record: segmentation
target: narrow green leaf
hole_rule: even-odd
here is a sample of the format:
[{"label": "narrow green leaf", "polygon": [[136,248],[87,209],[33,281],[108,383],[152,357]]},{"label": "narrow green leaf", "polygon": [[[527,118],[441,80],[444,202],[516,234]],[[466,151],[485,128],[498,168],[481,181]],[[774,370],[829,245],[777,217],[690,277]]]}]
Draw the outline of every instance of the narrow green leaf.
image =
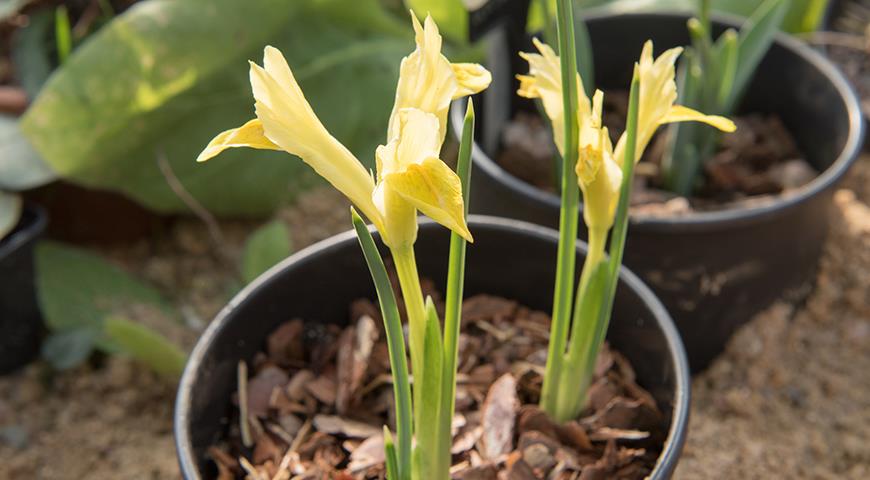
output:
[{"label": "narrow green leaf", "polygon": [[160,375],[170,380],[176,380],[180,377],[186,362],[187,355],[167,339],[155,331],[145,326],[120,317],[110,317],[105,319],[104,326],[104,335],[108,337],[112,343],[118,346],[121,353],[128,355]]},{"label": "narrow green leaf", "polygon": [[21,216],[22,202],[19,195],[5,192],[0,189],[0,241],[8,235],[16,226]]},{"label": "narrow green leaf", "polygon": [[789,4],[788,0],[765,0],[745,23],[741,29],[738,42],[739,56],[739,62],[734,81],[734,86],[726,103],[724,111],[729,112],[735,108],[752,78],[757,67],[770,47],[779,28]]},{"label": "narrow green leaf", "polygon": [[399,473],[398,460],[397,454],[392,436],[388,428],[384,425],[383,429],[383,433],[385,453],[385,459],[387,476],[387,480],[400,480],[401,478]]},{"label": "narrow green leaf", "polygon": [[717,97],[717,110],[709,113],[718,113],[722,111],[722,107],[726,105],[730,98],[731,93],[734,89],[739,62],[738,34],[732,29],[728,29],[720,38],[717,43],[720,45],[719,52],[717,56],[718,68],[718,73],[717,78],[719,85],[719,89]]},{"label": "narrow green leaf", "polygon": [[[693,122],[680,122],[668,126],[668,137],[665,152],[663,156],[662,169],[665,184],[670,191],[686,196],[692,192],[701,165],[704,159],[701,155],[697,145],[699,140],[698,134],[701,129],[710,127]],[[690,50],[681,58],[677,76],[677,82],[680,104],[696,108],[702,111],[710,111],[705,106],[704,91],[706,84],[711,80],[705,80],[699,59],[694,50]]]},{"label": "narrow green leaf", "polygon": [[351,208],[352,223],[356,232],[375,286],[384,323],[393,377],[393,386],[396,405],[396,416],[398,447],[397,454],[397,479],[408,480],[411,474],[411,462],[412,458],[411,445],[413,421],[410,383],[404,339],[404,334],[395,296],[384,263],[376,246],[374,240],[365,223],[355,210]]},{"label": "narrow green leaf", "polygon": [[56,370],[64,370],[78,366],[86,360],[94,349],[97,338],[101,332],[95,329],[86,327],[56,332],[46,338],[41,347],[41,357]]},{"label": "narrow green leaf", "polygon": [[[421,369],[414,364],[415,388],[422,388],[422,404],[416,404],[415,408],[424,413],[421,422],[415,427],[417,448],[420,452],[419,461],[420,471],[425,473],[425,478],[439,479],[448,477],[449,462],[443,462],[439,455],[439,446],[443,443],[450,443],[450,432],[440,432],[440,416],[447,413],[441,408],[442,390],[442,373],[444,353],[439,318],[432,299],[427,296],[426,303],[426,318],[422,372],[422,379],[418,374]],[[449,438],[440,438],[445,433]]]},{"label": "narrow green leaf", "polygon": [[599,319],[596,323],[596,330],[593,339],[593,347],[597,356],[597,351],[604,339],[609,325],[624,252],[625,242],[627,235],[630,197],[633,180],[634,162],[636,147],[640,90],[640,83],[636,67],[631,85],[626,128],[626,140],[625,155],[622,162],[623,177],[617,209],[609,247],[609,273],[608,277],[610,282],[607,286],[603,307],[599,311]]},{"label": "narrow green leaf", "polygon": [[66,5],[60,5],[55,11],[55,32],[56,46],[59,62],[62,66],[66,62],[72,50],[72,37],[70,23]]},{"label": "narrow green leaf", "polygon": [[[455,407],[456,375],[459,336],[460,332],[462,298],[463,300],[465,260],[467,244],[466,240],[456,233],[451,233],[448,262],[448,270],[445,305],[444,334],[444,355],[441,392],[441,406],[443,413],[439,421],[439,457],[441,462],[450,462],[452,419]],[[469,206],[471,167],[471,153],[473,146],[473,136],[475,120],[473,101],[469,97],[463,126],[456,170],[461,182],[464,205],[466,216]]]},{"label": "narrow green leaf", "polygon": [[244,248],[242,262],[242,273],[243,279],[247,284],[292,253],[290,233],[286,225],[281,220],[275,220],[255,230],[249,237]]},{"label": "narrow green leaf", "polygon": [[[557,382],[560,375],[571,315],[571,306],[573,294],[576,259],[575,243],[577,239],[579,216],[579,188],[573,161],[564,160],[562,164],[560,222],[555,285],[551,328],[546,369],[540,402],[542,409],[552,415],[556,409],[558,386]],[[577,123],[578,93],[576,89],[575,75],[577,71],[572,0],[557,0],[557,18],[562,85],[563,85],[564,132],[554,132],[554,135],[563,134],[565,138],[565,152],[564,159],[577,159],[579,129]]]}]

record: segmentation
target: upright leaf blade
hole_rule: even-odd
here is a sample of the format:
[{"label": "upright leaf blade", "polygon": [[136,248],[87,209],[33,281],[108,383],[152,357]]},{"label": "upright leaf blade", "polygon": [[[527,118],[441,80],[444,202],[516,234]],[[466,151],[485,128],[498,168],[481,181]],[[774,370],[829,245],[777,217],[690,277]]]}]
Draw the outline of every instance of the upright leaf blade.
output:
[{"label": "upright leaf blade", "polygon": [[[446,290],[443,349],[444,354],[441,393],[441,409],[443,413],[439,420],[439,458],[449,463],[451,442],[452,420],[455,406],[456,374],[461,317],[461,312],[464,287],[465,260],[467,244],[466,240],[452,231],[450,242],[448,261],[448,276]],[[460,179],[466,216],[469,208],[471,166],[471,156],[475,118],[473,100],[469,97],[461,135],[456,172]]]},{"label": "upright leaf blade", "polygon": [[769,49],[780,26],[789,4],[789,0],[766,0],[746,22],[740,32],[738,43],[738,66],[734,78],[734,85],[726,103],[724,111],[729,112],[734,108],[742,96],[757,67]]},{"label": "upright leaf blade", "polygon": [[401,320],[395,296],[385,266],[372,236],[365,223],[355,210],[351,208],[352,222],[362,249],[375,286],[384,323],[393,377],[393,387],[396,405],[396,415],[398,450],[396,451],[398,480],[410,480],[412,459],[411,443],[413,420],[410,381],[407,362],[407,357]]}]

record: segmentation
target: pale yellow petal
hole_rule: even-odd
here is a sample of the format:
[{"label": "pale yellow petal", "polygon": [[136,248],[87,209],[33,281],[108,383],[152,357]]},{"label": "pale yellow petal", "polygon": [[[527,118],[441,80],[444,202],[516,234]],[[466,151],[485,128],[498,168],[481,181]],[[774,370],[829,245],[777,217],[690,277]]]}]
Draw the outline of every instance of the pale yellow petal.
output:
[{"label": "pale yellow petal", "polygon": [[384,244],[391,248],[398,248],[413,245],[416,240],[418,227],[417,222],[417,211],[413,204],[409,202],[401,195],[389,186],[387,182],[380,182],[373,195],[373,200],[383,219],[383,226],[378,228]]},{"label": "pale yellow petal", "polygon": [[387,139],[391,141],[396,135],[399,127],[398,112],[406,108],[416,108],[435,115],[439,121],[439,132],[442,143],[446,133],[446,121],[450,103],[459,85],[450,63],[441,53],[442,40],[437,27],[431,17],[426,18],[425,25],[421,26],[415,15],[411,13],[415,32],[416,49],[401,61],[400,71],[395,100],[388,127]]},{"label": "pale yellow petal", "polygon": [[575,168],[579,186],[583,194],[583,204],[584,221],[590,230],[594,229],[606,231],[612,226],[616,206],[619,197],[622,179],[622,170],[613,158],[613,149],[607,128],[602,126],[603,92],[597,89],[593,97],[591,113],[581,122],[578,156]]},{"label": "pale yellow petal", "polygon": [[725,132],[732,132],[736,130],[736,126],[733,121],[725,117],[714,115],[707,115],[685,106],[678,105],[674,105],[662,121],[661,124],[691,121],[696,121],[705,123],[718,129]]},{"label": "pale yellow petal", "polygon": [[[521,96],[527,98],[540,98],[546,114],[550,118],[555,142],[560,153],[564,153],[564,108],[562,100],[562,87],[560,59],[550,46],[533,37],[533,43],[540,53],[529,53],[521,52],[520,56],[529,63],[529,75],[517,75],[520,82],[520,88],[517,93]],[[578,114],[579,124],[591,114],[590,103],[584,92],[581,78],[578,73],[576,77],[578,96]]]},{"label": "pale yellow petal", "polygon": [[267,48],[264,55],[269,71],[251,62],[250,77],[257,116],[262,124],[264,136],[287,152],[299,157],[325,179],[346,196],[379,228],[382,224],[379,214],[371,199],[375,184],[369,173],[350,151],[329,133],[316,116],[303,94],[281,54],[273,48]]},{"label": "pale yellow petal", "polygon": [[428,157],[437,156],[440,148],[439,121],[434,115],[415,108],[408,108],[400,110],[397,115],[398,125],[394,138],[386,145],[379,146],[376,152],[377,166],[377,177],[380,182],[388,174],[404,171],[411,164],[419,164]]},{"label": "pale yellow petal", "polygon": [[[664,52],[657,58],[653,59],[653,43],[648,40],[644,44],[640,58],[635,67],[639,78],[640,92],[638,102],[638,123],[635,161],[639,160],[656,130],[670,111],[678,96],[675,78],[675,63],[682,51],[681,47],[672,48]],[[624,133],[619,140],[615,149],[615,157],[619,162],[623,161],[625,142]]]},{"label": "pale yellow petal", "polygon": [[481,65],[472,63],[452,63],[451,66],[458,83],[458,87],[453,94],[453,99],[455,99],[481,92],[489,86],[492,80],[491,73]]},{"label": "pale yellow petal", "polygon": [[273,150],[281,150],[281,148],[273,143],[265,137],[262,124],[259,119],[254,119],[249,121],[240,127],[224,131],[215,137],[197,157],[197,162],[203,162],[212,158],[229,148],[247,147],[249,148]]},{"label": "pale yellow petal", "polygon": [[452,170],[438,158],[432,157],[425,160],[420,164],[411,164],[405,172],[391,174],[385,177],[385,188],[393,190],[422,213],[440,224],[462,236],[469,241],[473,241],[472,236],[466,225],[460,178]]}]

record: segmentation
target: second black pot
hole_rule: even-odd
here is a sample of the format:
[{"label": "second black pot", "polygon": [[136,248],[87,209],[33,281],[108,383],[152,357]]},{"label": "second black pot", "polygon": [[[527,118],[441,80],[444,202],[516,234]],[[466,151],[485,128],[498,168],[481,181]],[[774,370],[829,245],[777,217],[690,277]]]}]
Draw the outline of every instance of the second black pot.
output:
[{"label": "second black pot", "polygon": [[[763,205],[735,210],[709,212],[676,218],[631,217],[624,263],[650,285],[673,316],[683,338],[693,372],[705,368],[722,349],[734,330],[779,297],[801,294],[811,284],[826,236],[833,189],[860,152],[864,127],[858,101],[843,76],[827,59],[798,41],[781,34],[760,65],[743,102],[743,110],[778,114],[811,164],[822,174],[792,194]],[[494,73],[492,86],[483,95],[473,156],[474,167],[471,209],[475,212],[520,219],[557,228],[560,198],[515,178],[490,158],[497,153],[503,128],[523,102],[517,96],[512,73],[525,73],[515,50],[533,51],[527,40],[505,29],[491,46],[488,66]],[[644,40],[652,39],[657,52],[689,43],[685,14],[612,14],[602,11],[586,17],[594,56],[595,86],[603,90],[627,88]],[[461,131],[463,104],[455,103],[451,116],[454,131]],[[721,20],[713,22],[716,35],[735,23]]]},{"label": "second black pot", "polygon": [[[361,297],[374,298],[374,289],[355,234],[349,232],[321,242],[292,256],[262,275],[234,298],[204,332],[190,356],[178,390],[174,422],[177,452],[184,479],[215,478],[215,472],[206,457],[206,450],[221,437],[231,412],[230,398],[236,387],[236,365],[239,360],[251,361],[256,353],[263,349],[267,335],[281,323],[291,318],[346,324],[350,302]],[[612,346],[625,355],[636,369],[638,382],[654,396],[669,422],[668,435],[656,465],[648,478],[659,480],[669,478],[678,461],[687,430],[690,388],[688,366],[680,339],[667,313],[649,289],[623,268],[616,297],[614,314],[607,336]],[[472,216],[469,223],[476,242],[468,248],[465,294],[487,293],[513,299],[531,308],[549,311],[553,297],[557,236],[552,230],[518,221]],[[448,230],[427,221],[421,225],[416,250],[421,275],[443,285],[446,278],[446,263],[449,241]],[[585,246],[578,243],[578,256],[585,254]]]},{"label": "second black pot", "polygon": [[41,208],[25,205],[21,218],[15,229],[0,241],[0,374],[10,372],[28,363],[37,355],[43,330],[42,318],[38,305],[35,283],[33,250],[36,242],[45,229],[47,217]]}]

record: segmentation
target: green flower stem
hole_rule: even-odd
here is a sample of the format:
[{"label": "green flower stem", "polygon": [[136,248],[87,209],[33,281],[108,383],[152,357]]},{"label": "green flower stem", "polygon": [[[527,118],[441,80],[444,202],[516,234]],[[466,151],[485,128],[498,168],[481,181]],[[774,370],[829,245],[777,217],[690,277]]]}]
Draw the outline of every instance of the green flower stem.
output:
[{"label": "green flower stem", "polygon": [[557,25],[561,63],[561,75],[563,88],[565,152],[562,164],[560,224],[555,286],[551,330],[546,369],[540,402],[541,408],[551,415],[555,413],[557,406],[558,381],[561,376],[571,310],[571,299],[573,290],[576,259],[576,242],[579,217],[579,192],[574,165],[578,152],[578,139],[579,129],[577,123],[578,94],[576,86],[576,58],[572,0],[557,0]]},{"label": "green flower stem", "polygon": [[635,164],[634,160],[637,142],[637,134],[640,88],[637,66],[632,81],[629,100],[629,107],[627,117],[625,155],[623,159],[623,180],[612,233],[609,248],[610,255],[607,266],[607,285],[600,295],[603,300],[598,311],[598,318],[592,345],[587,357],[587,365],[593,368],[601,345],[605,338],[612,312],[624,250],[628,227],[629,207],[633,173]]},{"label": "green flower stem", "polygon": [[422,384],[418,374],[422,373],[422,364],[426,317],[424,300],[422,294],[413,246],[408,246],[391,249],[392,255],[397,273],[405,305],[409,326],[409,337],[412,372],[415,378],[414,399],[419,398],[416,386]]},{"label": "green flower stem", "polygon": [[639,79],[636,68],[630,92],[626,134],[626,148],[622,166],[623,176],[610,244],[610,258],[605,257],[604,248],[607,238],[607,231],[600,229],[589,230],[589,252],[585,261],[576,300],[569,349],[563,360],[564,368],[555,379],[558,383],[555,409],[550,414],[556,421],[563,422],[573,419],[584,409],[588,401],[588,388],[591,381],[598,354],[609,324],[627,232],[628,220],[628,209],[636,148],[639,89]]},{"label": "green flower stem", "polygon": [[579,285],[576,293],[568,351],[565,355],[565,367],[560,374],[556,411],[552,415],[559,423],[574,419],[585,402],[585,390],[589,382],[589,374],[595,366],[586,364],[588,352],[591,348],[595,332],[595,324],[599,318],[597,312],[601,303],[601,285],[606,284],[603,278],[607,272],[605,258],[605,248],[608,229],[599,229],[589,230],[588,252],[584,262]]}]

